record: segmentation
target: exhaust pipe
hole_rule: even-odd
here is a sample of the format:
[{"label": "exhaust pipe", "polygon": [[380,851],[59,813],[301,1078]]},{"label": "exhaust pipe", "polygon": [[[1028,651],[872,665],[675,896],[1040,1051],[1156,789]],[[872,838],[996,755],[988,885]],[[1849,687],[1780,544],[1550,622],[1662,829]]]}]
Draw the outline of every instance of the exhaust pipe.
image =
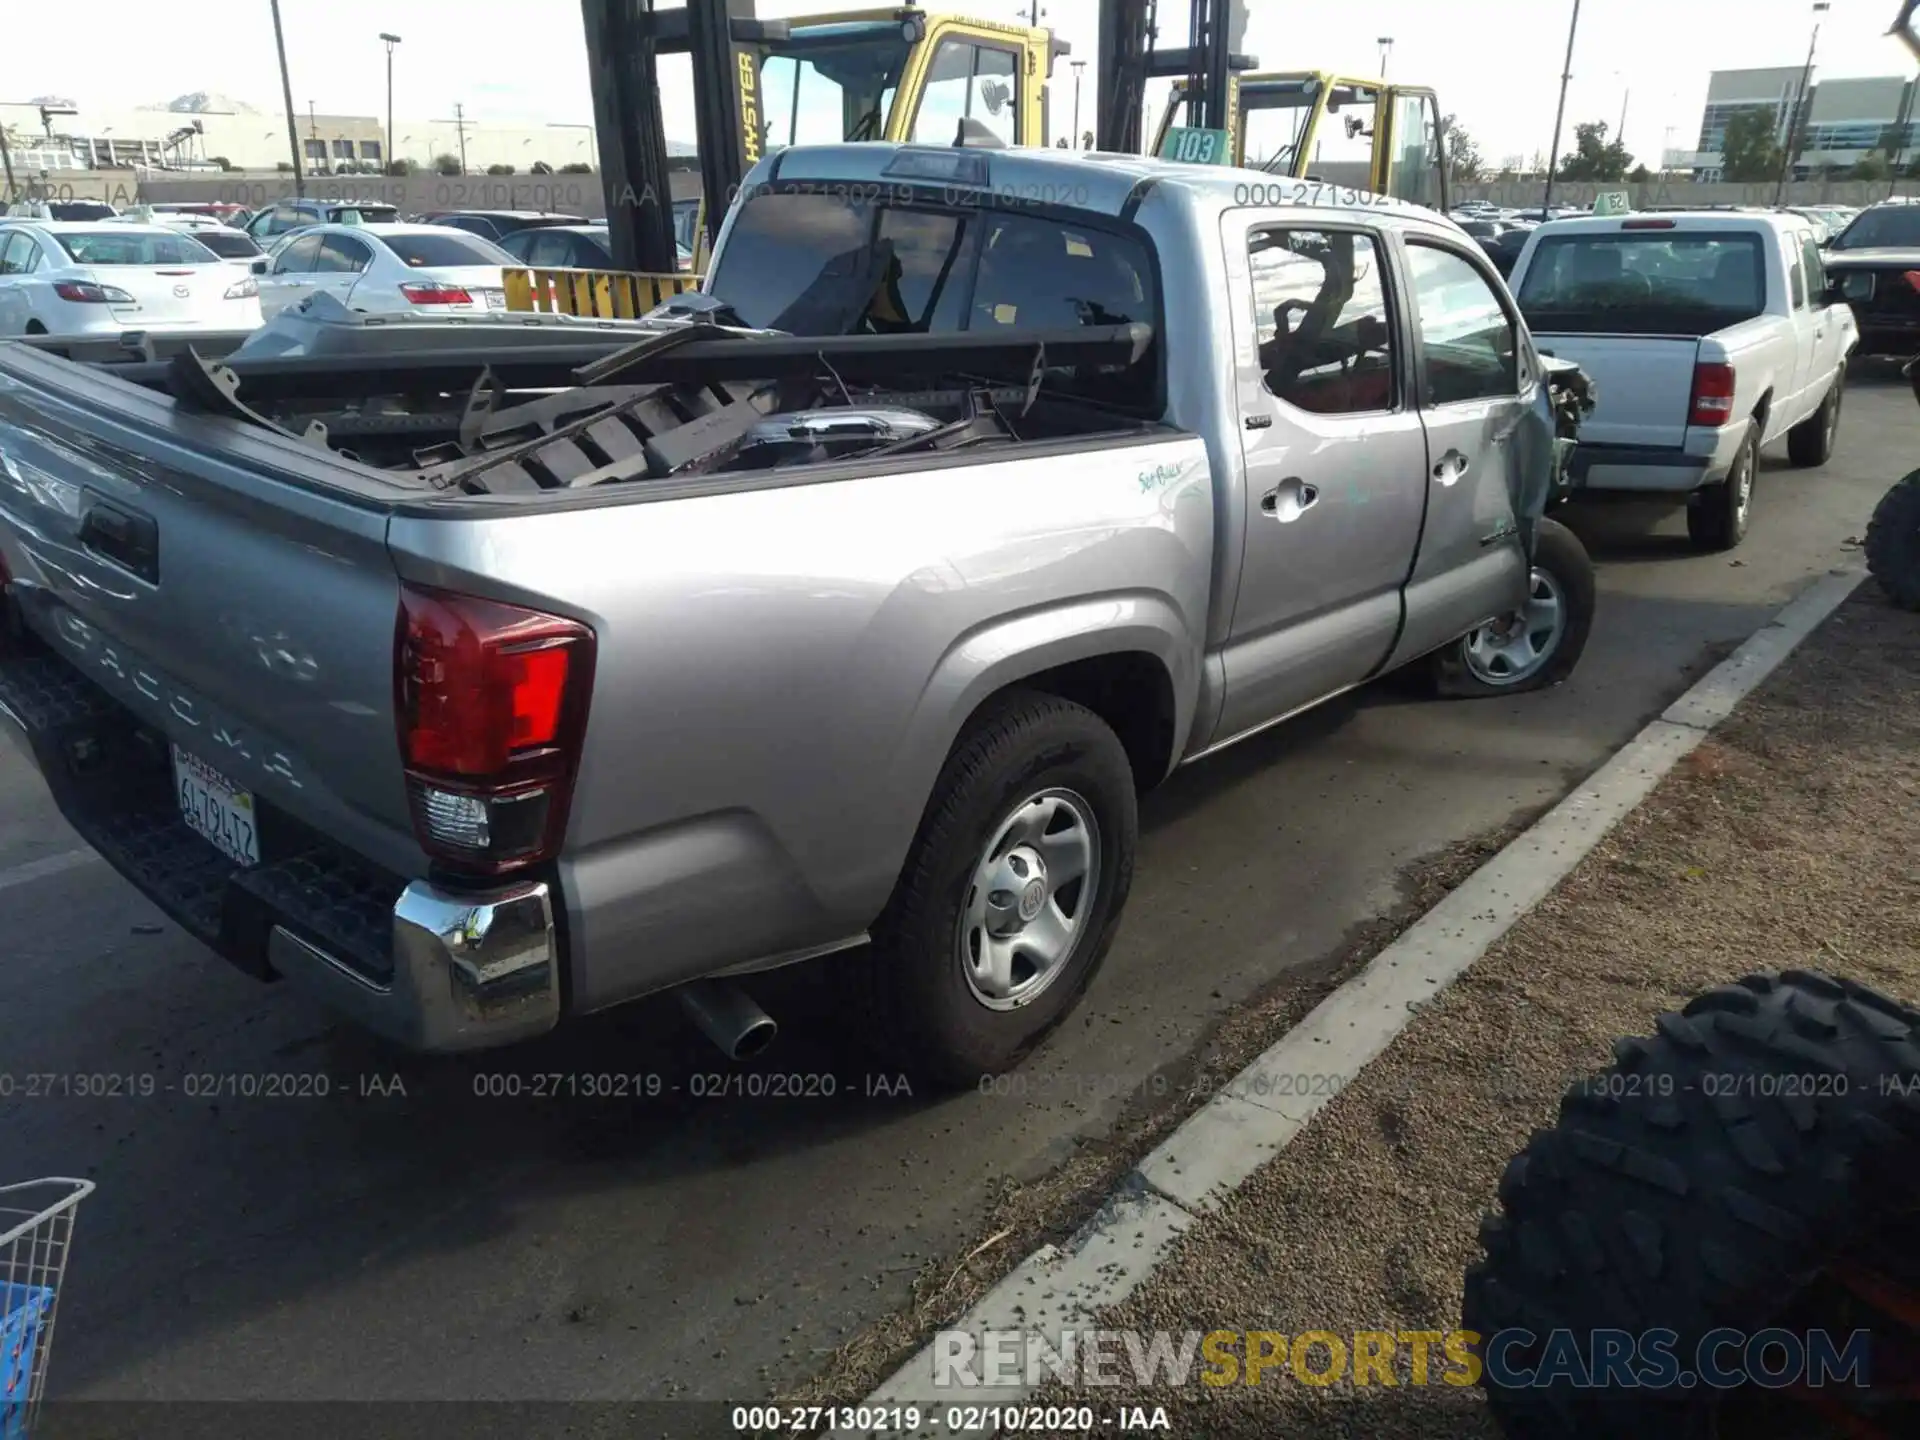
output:
[{"label": "exhaust pipe", "polygon": [[771,1045],[778,1033],[777,1023],[735,982],[716,980],[699,980],[682,985],[676,992],[685,1010],[706,1036],[733,1061],[752,1059]]}]

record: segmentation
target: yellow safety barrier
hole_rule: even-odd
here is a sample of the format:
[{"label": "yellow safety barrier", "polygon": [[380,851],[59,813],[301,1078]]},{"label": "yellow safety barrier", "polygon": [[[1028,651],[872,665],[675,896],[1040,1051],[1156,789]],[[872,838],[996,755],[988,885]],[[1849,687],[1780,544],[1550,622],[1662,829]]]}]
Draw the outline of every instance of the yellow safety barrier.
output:
[{"label": "yellow safety barrier", "polygon": [[504,274],[507,309],[511,312],[545,312],[595,318],[631,319],[642,316],[675,295],[700,289],[702,277],[691,273],[655,274],[566,269],[507,269]]}]

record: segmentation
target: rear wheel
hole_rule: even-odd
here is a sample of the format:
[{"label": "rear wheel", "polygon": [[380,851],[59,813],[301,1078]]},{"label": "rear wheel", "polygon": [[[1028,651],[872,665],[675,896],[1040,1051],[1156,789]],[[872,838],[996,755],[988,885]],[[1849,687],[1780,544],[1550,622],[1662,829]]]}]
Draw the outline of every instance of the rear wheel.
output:
[{"label": "rear wheel", "polygon": [[24,333],[28,335],[45,335],[49,333],[45,325],[36,319],[29,319],[26,324]]},{"label": "rear wheel", "polygon": [[1808,468],[1824,465],[1831,458],[1836,442],[1844,396],[1844,371],[1836,374],[1829,391],[1816,411],[1788,433],[1788,449],[1790,461],[1797,467]]},{"label": "rear wheel", "polygon": [[1750,421],[1745,438],[1725,481],[1700,489],[1690,500],[1687,512],[1688,535],[1696,549],[1706,552],[1728,551],[1742,542],[1749,527],[1758,456],[1758,426]]},{"label": "rear wheel", "polygon": [[895,891],[866,951],[840,962],[862,1038],[934,1085],[965,1086],[1015,1066],[1077,1004],[1110,946],[1131,884],[1137,831],[1137,806],[1132,768],[1117,736],[1096,714],[1077,704],[1041,692],[1012,692],[975,718],[949,755]]},{"label": "rear wheel", "polygon": [[1532,691],[1560,683],[1573,672],[1588,640],[1596,607],[1596,586],[1592,562],[1579,538],[1557,521],[1544,518],[1539,522],[1526,605],[1518,613],[1488,624],[1437,653],[1432,663],[1435,686],[1443,694],[1467,698]]}]

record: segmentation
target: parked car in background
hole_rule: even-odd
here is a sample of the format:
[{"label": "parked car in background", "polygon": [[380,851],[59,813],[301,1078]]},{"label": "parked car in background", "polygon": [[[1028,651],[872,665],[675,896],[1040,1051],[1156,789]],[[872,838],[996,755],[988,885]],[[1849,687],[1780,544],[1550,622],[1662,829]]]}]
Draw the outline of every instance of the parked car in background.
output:
[{"label": "parked car in background", "polygon": [[1597,387],[1598,406],[1583,426],[1573,472],[1576,488],[1668,495],[1687,501],[1689,536],[1701,550],[1729,550],[1746,536],[1760,449],[1783,437],[1795,466],[1819,466],[1831,456],[1839,422],[1846,363],[1858,340],[1854,317],[1829,286],[1813,229],[1797,215],[1716,212],[1559,221],[1532,235],[1510,283],[1542,350],[1578,363]]},{"label": "parked car in background", "polygon": [[1489,239],[1475,239],[1503,277],[1509,277],[1534,228],[1530,226],[1512,226],[1504,229],[1497,235]]},{"label": "parked car in background", "polygon": [[525,230],[589,224],[587,217],[549,212],[489,210],[482,211],[431,212],[421,217],[421,223],[458,228],[496,242],[512,234]]},{"label": "parked car in background", "polygon": [[254,276],[239,273],[192,237],[167,227],[114,222],[86,223],[0,220],[0,336],[118,334],[126,331],[251,330],[262,322]]},{"label": "parked car in background", "polygon": [[193,216],[203,216],[216,222],[238,228],[250,214],[246,207],[228,202],[156,202],[144,207],[158,216],[174,215]]},{"label": "parked car in background", "polygon": [[254,215],[245,225],[246,232],[264,246],[269,239],[315,225],[361,222],[370,224],[393,223],[399,220],[398,208],[388,204],[372,202],[321,202],[309,200],[280,201]]},{"label": "parked car in background", "polygon": [[1825,269],[1854,314],[1860,333],[1859,353],[1868,356],[1897,356],[1906,360],[1920,352],[1920,287],[1915,278],[1920,269],[1920,204],[1898,199],[1862,210],[1827,246],[1822,254]]},{"label": "parked car in background", "polygon": [[505,309],[503,268],[520,263],[500,247],[477,236],[434,225],[368,224],[316,226],[285,239],[270,255],[251,263],[266,319],[320,292],[328,293],[353,310],[369,313],[473,314]]},{"label": "parked car in background", "polygon": [[119,212],[112,205],[97,201],[83,200],[31,200],[16,202],[8,207],[5,218],[65,222],[95,221],[115,218]]},{"label": "parked car in background", "polygon": [[[559,226],[517,231],[499,241],[501,248],[529,267],[540,269],[591,269],[602,270],[614,268],[608,228],[604,223],[573,226]],[[684,271],[692,268],[692,252],[681,244],[677,249],[678,268]]]}]

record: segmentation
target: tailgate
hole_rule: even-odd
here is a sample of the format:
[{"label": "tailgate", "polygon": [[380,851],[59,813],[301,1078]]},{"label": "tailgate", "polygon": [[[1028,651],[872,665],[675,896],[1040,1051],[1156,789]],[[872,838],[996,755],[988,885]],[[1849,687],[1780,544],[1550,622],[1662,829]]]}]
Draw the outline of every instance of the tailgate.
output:
[{"label": "tailgate", "polygon": [[0,344],[0,541],[25,623],[61,657],[185,753],[248,794],[393,870],[417,869],[396,740],[392,670],[399,583],[385,545],[388,511],[375,495],[327,485],[329,457],[231,421],[178,411],[166,397],[21,347]]},{"label": "tailgate", "polygon": [[1598,402],[1592,415],[1581,422],[1579,439],[1582,444],[1681,449],[1685,444],[1691,405],[1694,369],[1700,341],[1679,337],[1556,334],[1536,331],[1534,338],[1541,352],[1578,364],[1594,384]]}]

